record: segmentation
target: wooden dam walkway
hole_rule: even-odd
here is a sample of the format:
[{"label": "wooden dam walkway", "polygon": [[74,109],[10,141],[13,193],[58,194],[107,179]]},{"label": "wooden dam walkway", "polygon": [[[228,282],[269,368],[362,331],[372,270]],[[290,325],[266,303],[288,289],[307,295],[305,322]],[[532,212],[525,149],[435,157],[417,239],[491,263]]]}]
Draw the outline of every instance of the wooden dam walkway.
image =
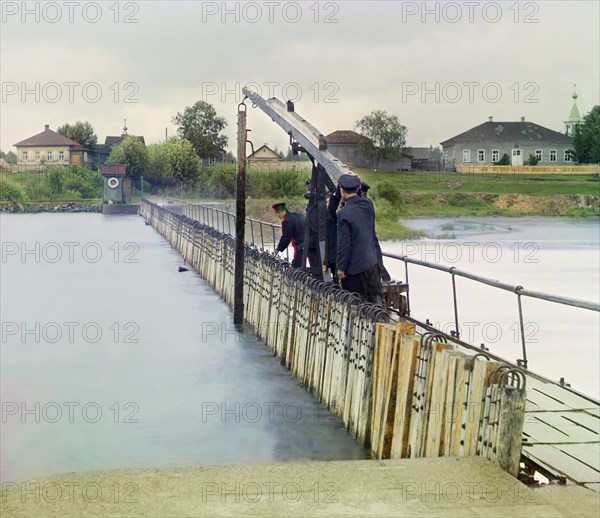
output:
[{"label": "wooden dam walkway", "polygon": [[[600,492],[600,402],[477,348],[468,348],[424,327],[417,321],[391,320],[389,314],[380,307],[360,302],[354,295],[315,279],[254,246],[247,245],[245,265],[245,320],[273,353],[339,418],[360,443],[370,448],[374,458],[385,459],[454,456],[480,456],[488,459],[516,477],[521,463],[551,479],[565,480]],[[140,214],[180,252],[188,263],[231,305],[233,301],[234,240],[231,235],[163,206],[144,200]]]}]

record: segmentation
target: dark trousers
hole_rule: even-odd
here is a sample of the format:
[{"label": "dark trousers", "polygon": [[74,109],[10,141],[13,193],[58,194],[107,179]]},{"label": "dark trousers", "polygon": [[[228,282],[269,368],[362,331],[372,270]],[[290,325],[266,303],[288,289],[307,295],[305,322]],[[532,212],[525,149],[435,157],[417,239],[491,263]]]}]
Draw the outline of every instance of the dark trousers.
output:
[{"label": "dark trousers", "polygon": [[291,263],[291,267],[294,268],[298,268],[302,267],[303,246],[294,246],[294,255]]},{"label": "dark trousers", "polygon": [[378,265],[375,266],[361,273],[353,275],[347,275],[342,281],[342,286],[345,290],[353,292],[358,294],[369,302],[378,303],[382,296],[381,273]]}]

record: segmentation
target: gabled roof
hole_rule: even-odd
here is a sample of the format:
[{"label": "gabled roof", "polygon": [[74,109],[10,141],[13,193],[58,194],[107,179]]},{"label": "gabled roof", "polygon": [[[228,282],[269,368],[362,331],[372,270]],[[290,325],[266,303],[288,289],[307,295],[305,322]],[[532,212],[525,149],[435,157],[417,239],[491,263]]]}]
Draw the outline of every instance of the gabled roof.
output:
[{"label": "gabled roof", "polygon": [[350,130],[338,130],[326,136],[327,141],[328,145],[331,144],[358,144],[365,140],[371,140],[366,137],[354,131]]},{"label": "gabled roof", "polygon": [[543,142],[548,142],[561,143],[567,145],[571,145],[572,141],[571,137],[528,121],[523,121],[519,122],[486,122],[452,138],[440,143],[445,147],[452,146],[458,143],[469,142],[477,142],[496,141],[501,140],[512,143]]},{"label": "gabled roof", "polygon": [[252,154],[248,155],[247,159],[256,158],[265,158],[265,154],[264,152],[262,157],[258,156],[259,152],[264,149],[268,157],[275,159],[282,159],[280,155],[279,155],[265,144],[257,149]]},{"label": "gabled roof", "polygon": [[14,144],[15,147],[40,146],[70,146],[81,147],[80,144],[54,131],[49,129],[49,125],[45,125],[45,129],[44,131],[26,139]]}]

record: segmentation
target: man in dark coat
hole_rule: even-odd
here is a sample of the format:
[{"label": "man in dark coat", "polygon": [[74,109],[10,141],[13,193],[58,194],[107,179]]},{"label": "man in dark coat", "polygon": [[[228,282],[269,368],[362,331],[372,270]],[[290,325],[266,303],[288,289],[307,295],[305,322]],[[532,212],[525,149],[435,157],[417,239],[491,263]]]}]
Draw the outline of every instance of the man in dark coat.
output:
[{"label": "man in dark coat", "polygon": [[293,259],[291,265],[295,268],[302,267],[302,262],[303,246],[305,227],[305,217],[301,213],[291,212],[287,209],[285,202],[279,202],[271,205],[277,216],[282,222],[282,235],[276,248],[275,254],[282,252],[291,244],[294,250]]},{"label": "man in dark coat", "polygon": [[337,216],[337,245],[336,262],[337,274],[344,289],[357,293],[370,302],[379,303],[382,294],[380,262],[381,250],[375,232],[375,215],[373,203],[368,199],[357,195],[361,185],[360,177],[347,174],[339,178],[340,191],[345,204]]}]

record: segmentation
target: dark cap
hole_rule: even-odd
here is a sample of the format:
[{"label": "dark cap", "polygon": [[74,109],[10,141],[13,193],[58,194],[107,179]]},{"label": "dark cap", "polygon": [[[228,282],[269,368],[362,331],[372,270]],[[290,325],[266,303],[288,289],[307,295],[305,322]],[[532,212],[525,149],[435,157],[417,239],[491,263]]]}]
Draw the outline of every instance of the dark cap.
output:
[{"label": "dark cap", "polygon": [[355,175],[345,174],[339,177],[339,186],[348,191],[353,191],[358,189],[361,185],[361,181],[359,177]]},{"label": "dark cap", "polygon": [[277,202],[272,205],[273,210],[277,211],[281,210],[285,210],[287,209],[286,204],[285,202]]},{"label": "dark cap", "polygon": [[361,185],[361,191],[366,192],[370,189],[370,185],[363,181]]}]

